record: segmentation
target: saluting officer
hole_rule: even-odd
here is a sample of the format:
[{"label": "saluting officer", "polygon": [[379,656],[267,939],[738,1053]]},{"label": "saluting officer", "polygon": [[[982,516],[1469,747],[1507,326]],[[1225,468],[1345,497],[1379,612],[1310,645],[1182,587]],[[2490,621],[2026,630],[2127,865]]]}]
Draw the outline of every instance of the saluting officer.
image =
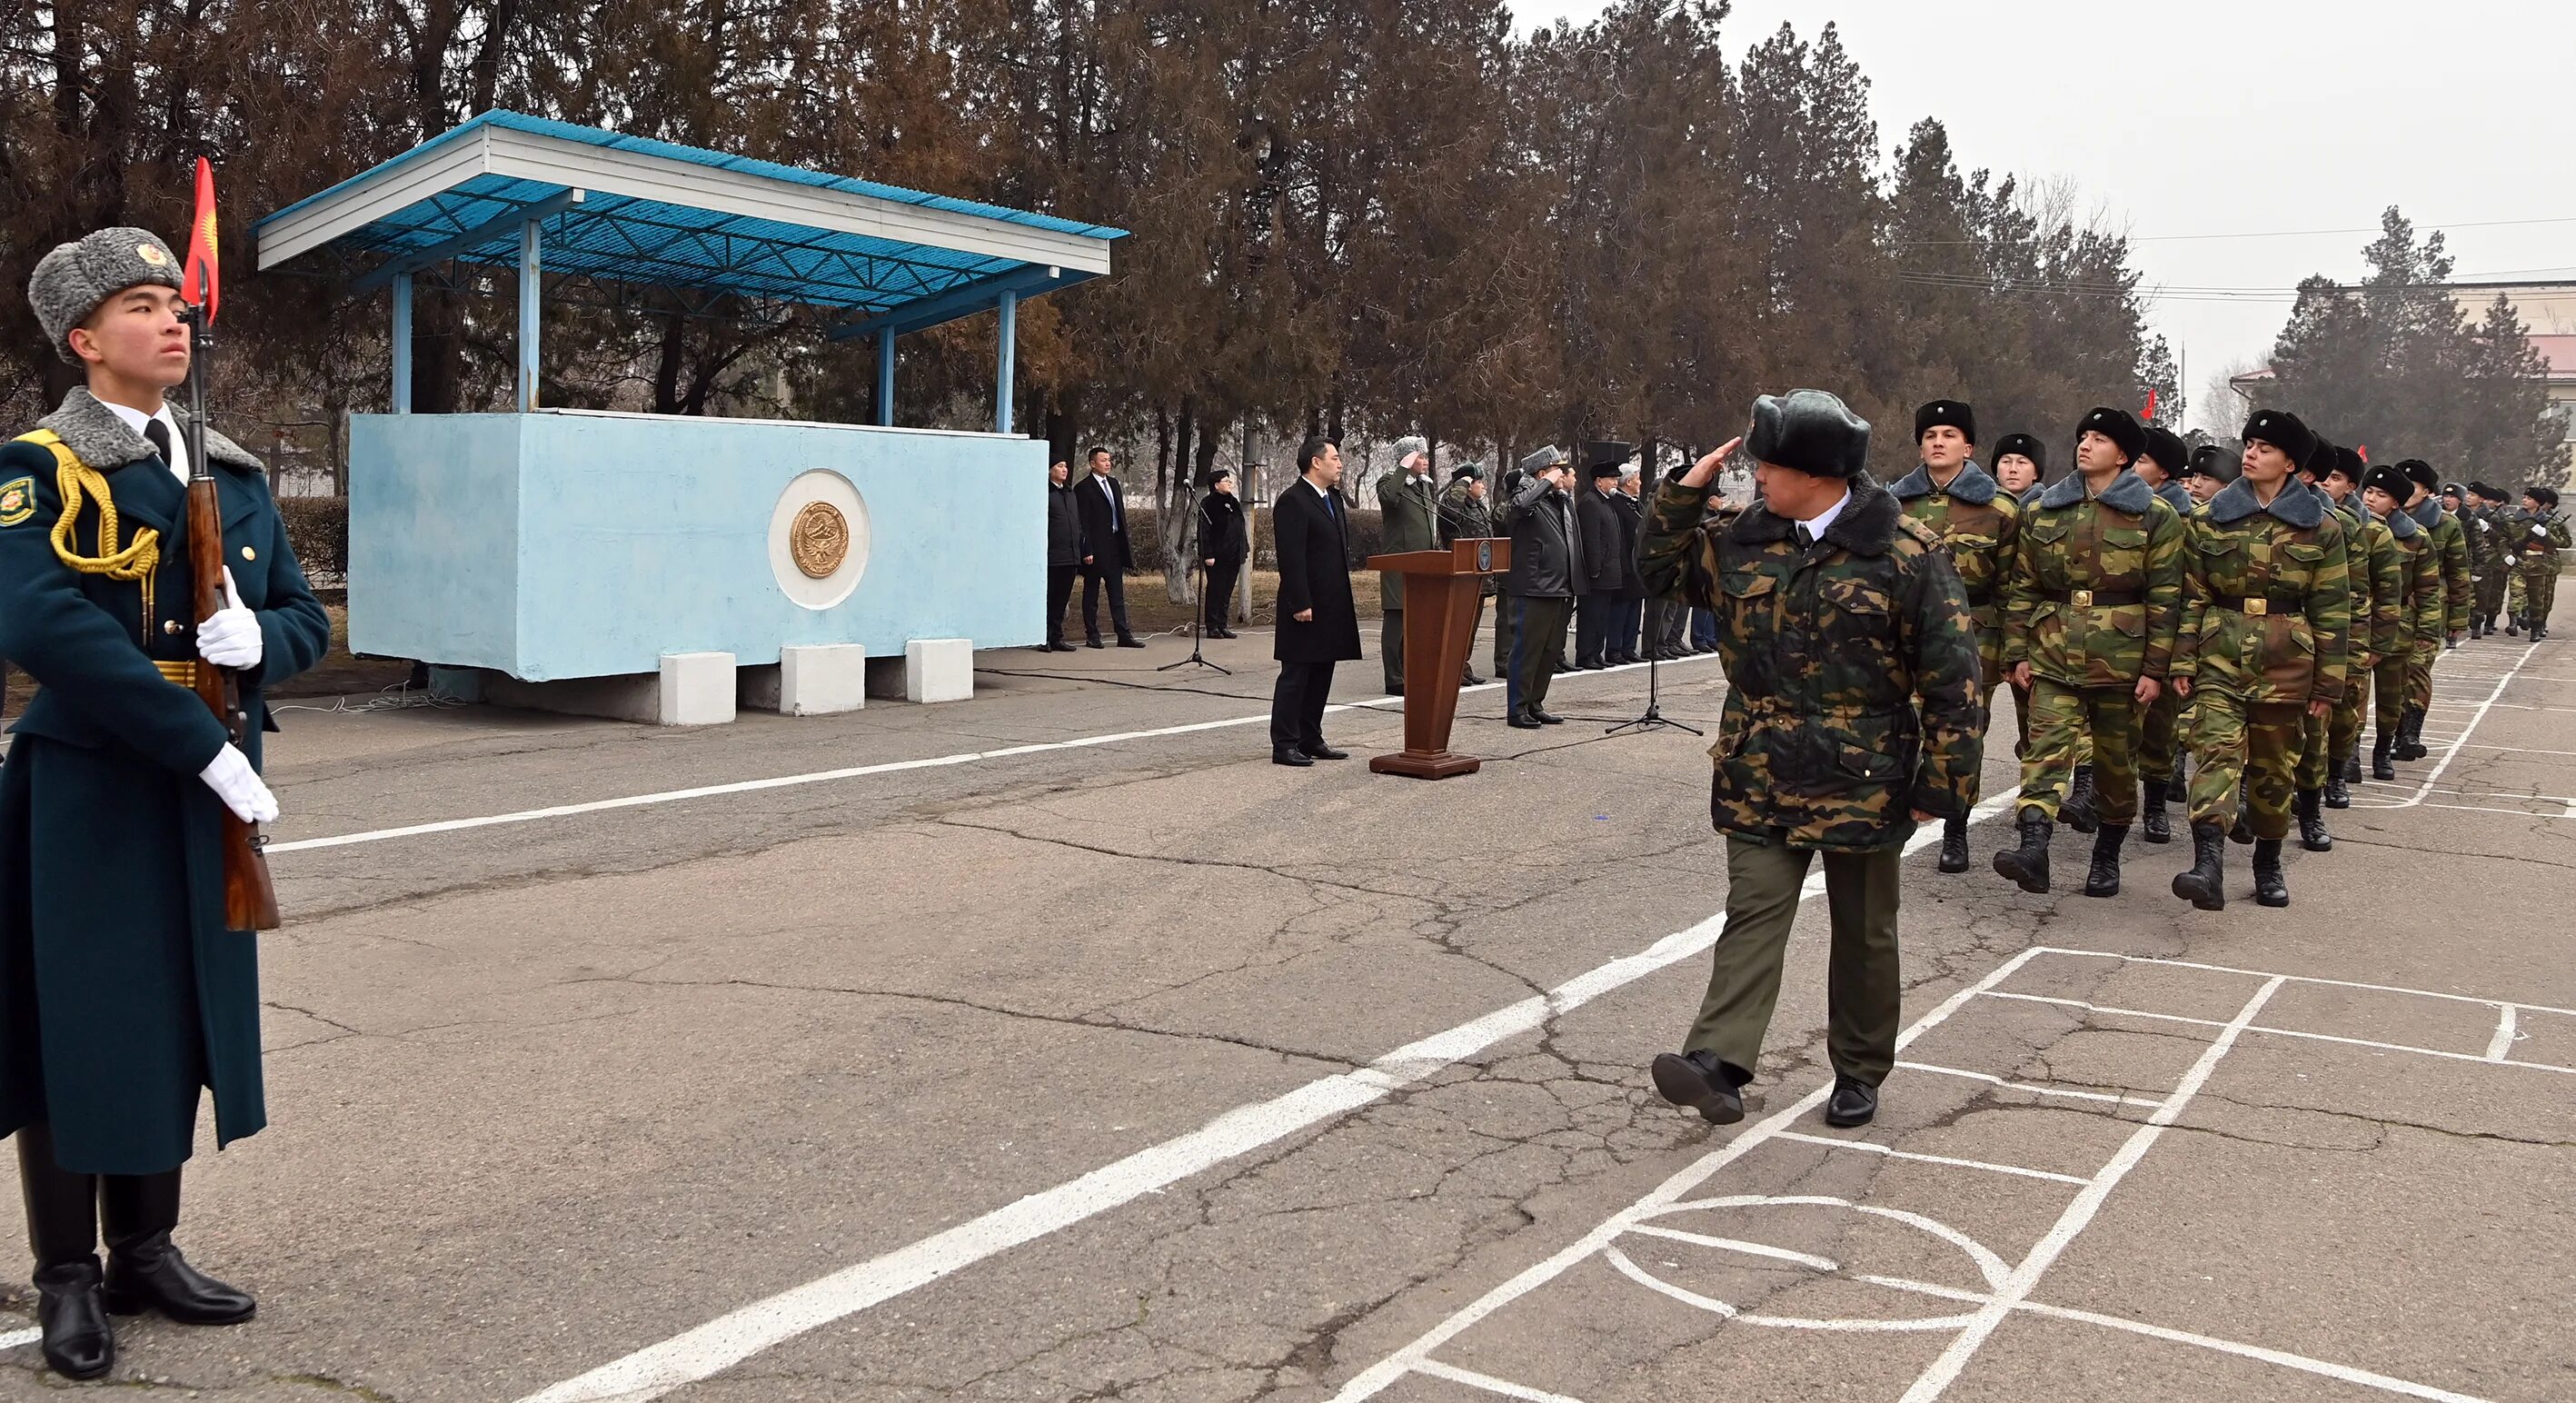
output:
[{"label": "saluting officer", "polygon": [[2172,881],[2174,893],[2204,910],[2224,909],[2223,862],[2228,830],[2237,818],[2239,780],[2247,787],[2257,901],[2264,906],[2286,906],[2289,898],[2281,863],[2303,715],[2322,719],[2345,685],[2345,634],[2351,623],[2351,591],[2344,534],[2321,494],[2292,481],[2294,468],[2314,450],[2316,439],[2296,415],[2260,410],[2245,424],[2241,477],[2188,523],[2186,599],[2172,664],[2176,685],[2196,701],[2191,811],[2195,863]]},{"label": "saluting officer", "polygon": [[[1980,745],[1991,723],[1994,692],[2003,679],[2002,583],[2016,543],[2021,505],[1972,460],[1978,435],[1973,407],[1960,401],[1937,400],[1919,407],[1914,420],[1920,464],[1887,490],[1900,502],[1907,517],[1931,530],[1941,542],[1961,580],[1979,641]],[[1946,818],[1937,866],[1942,873],[1968,871],[1967,815],[1964,811]]]},{"label": "saluting officer", "polygon": [[[225,929],[219,816],[273,820],[277,805],[258,775],[265,689],[312,666],[329,642],[328,618],[304,582],[258,460],[210,429],[203,437],[219,492],[231,602],[202,622],[194,620],[185,506],[188,435],[163,396],[187,378],[191,353],[176,259],[157,236],[115,227],[55,248],[36,265],[28,295],[55,352],[87,374],[35,431],[0,448],[0,649],[38,682],[0,774],[0,1131],[16,1133],[46,1362],[68,1378],[97,1378],[115,1362],[107,1314],[156,1310],[183,1324],[230,1324],[252,1316],[252,1298],[191,1268],[172,1241],[202,1090],[213,1092],[219,1146],[264,1127],[255,935]],[[187,683],[208,663],[236,670],[249,729],[240,749]]]},{"label": "saluting officer", "polygon": [[2050,890],[2048,844],[2088,738],[2096,780],[2098,832],[2084,891],[2092,896],[2114,896],[2120,885],[2120,850],[2140,800],[2136,754],[2141,712],[2159,696],[2174,641],[2181,591],[2181,518],[2128,467],[2146,444],[2141,426],[2123,410],[2096,407],[2078,424],[2078,471],[2048,488],[2023,522],[2008,588],[2006,662],[2033,691],[2030,742],[2022,769],[2019,847],[1997,853],[1993,865],[2029,893]]},{"label": "saluting officer", "polygon": [[[1659,1095],[1720,1125],[1738,1120],[1779,989],[1783,955],[1812,856],[1822,851],[1831,933],[1828,1052],[1837,1077],[1824,1116],[1833,1127],[1860,1126],[1875,1116],[1878,1087],[1894,1065],[1901,992],[1897,937],[1901,849],[1916,824],[1967,810],[1980,759],[1979,659],[1963,588],[1936,538],[1863,473],[1870,427],[1829,392],[1803,390],[1756,399],[1751,430],[1659,488],[1641,545],[1648,588],[1714,611],[1729,688],[1713,757],[1712,822],[1727,835],[1729,895],[1706,996],[1682,1052],[1655,1057],[1651,1075]],[[1728,524],[1709,522],[1703,505],[1711,479],[1739,443],[1753,456],[1763,497]]]}]

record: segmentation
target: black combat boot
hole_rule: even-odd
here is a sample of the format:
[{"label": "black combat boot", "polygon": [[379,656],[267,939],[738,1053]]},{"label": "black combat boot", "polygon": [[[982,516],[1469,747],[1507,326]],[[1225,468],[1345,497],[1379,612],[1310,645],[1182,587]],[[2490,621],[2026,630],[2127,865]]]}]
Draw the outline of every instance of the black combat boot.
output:
[{"label": "black combat boot", "polygon": [[2019,847],[1997,852],[1993,859],[1994,870],[2016,882],[2026,893],[2045,894],[2050,890],[2049,863],[2049,845],[2054,825],[2037,806],[2024,806],[2018,813]]},{"label": "black combat boot", "polygon": [[2255,843],[2252,861],[2258,905],[2269,907],[2286,907],[2289,903],[2289,896],[2283,872],[2281,855],[2282,839],[2260,839]]},{"label": "black combat boot", "polygon": [[2348,783],[2351,762],[2349,757],[2339,757],[2332,762],[2323,796],[2324,807],[2340,810],[2348,808],[2350,803]]},{"label": "black combat boot", "polygon": [[2384,782],[2395,781],[2396,775],[2391,759],[2393,736],[2382,726],[2375,735],[2370,766],[2370,777],[2374,780]]},{"label": "black combat boot", "polygon": [[2250,809],[2249,784],[2240,780],[2236,806],[2236,818],[2227,835],[2230,841],[2241,845],[2253,843],[2254,836],[2250,828]]},{"label": "black combat boot", "polygon": [[2188,784],[2181,761],[2178,758],[2174,774],[2166,789],[2166,795],[2169,802],[2177,804],[2188,803]]},{"label": "black combat boot", "polygon": [[2326,852],[2332,849],[2333,841],[2325,826],[2321,810],[2321,791],[2314,789],[2304,789],[2297,792],[2295,803],[2300,839],[2303,849],[2313,852]]},{"label": "black combat boot", "polygon": [[2518,637],[2521,629],[2521,616],[2517,614],[2509,616],[2505,631],[2508,637]]},{"label": "black combat boot", "polygon": [[2177,896],[2191,901],[2196,908],[2207,911],[2224,909],[2224,884],[2223,861],[2226,843],[2225,835],[2215,822],[2193,821],[2191,828],[2195,857],[2194,866],[2172,879],[2172,891]]},{"label": "black combat boot", "polygon": [[2358,783],[2363,777],[2358,737],[2341,761],[2340,769],[2344,780],[2348,783]]},{"label": "black combat boot", "polygon": [[1943,873],[1963,873],[1968,870],[1970,863],[1967,839],[1967,817],[1963,814],[1946,818],[1936,869]]},{"label": "black combat boot", "polygon": [[2144,784],[2139,819],[2142,842],[2161,844],[2169,842],[2172,836],[2167,810],[2167,783],[2160,781],[2149,781]]},{"label": "black combat boot", "polygon": [[2083,891],[2089,897],[2110,897],[2119,894],[2121,874],[2121,848],[2128,832],[2128,825],[2105,823],[2099,827]]},{"label": "black combat boot", "polygon": [[2421,740],[2421,731],[2426,718],[2425,708],[2415,707],[2406,710],[2401,726],[2401,748],[2396,755],[2397,759],[2410,761],[2424,758],[2430,753]]},{"label": "black combat boot", "polygon": [[2097,825],[2093,768],[2090,764],[2080,764],[2074,768],[2069,793],[2061,805],[2059,821],[2073,831],[2088,835],[2095,832]]}]

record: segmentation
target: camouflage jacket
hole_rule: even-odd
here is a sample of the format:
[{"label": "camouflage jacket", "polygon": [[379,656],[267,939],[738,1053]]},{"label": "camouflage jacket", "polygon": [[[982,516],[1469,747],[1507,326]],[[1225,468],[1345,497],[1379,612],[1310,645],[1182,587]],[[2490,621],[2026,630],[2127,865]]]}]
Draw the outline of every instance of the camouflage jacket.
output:
[{"label": "camouflage jacket", "polygon": [[2028,662],[2036,675],[2073,687],[2131,685],[2141,676],[2164,677],[2173,648],[2181,596],[2183,520],[2133,473],[2124,470],[2097,496],[2087,496],[2081,472],[2050,486],[2020,524],[2015,563],[2007,584],[2004,664]]},{"label": "camouflage jacket", "polygon": [[2509,567],[2511,514],[2483,504],[2466,509],[2458,515],[2463,527],[2472,579],[2482,579],[2494,571]]},{"label": "camouflage jacket", "polygon": [[2175,510],[2178,515],[2186,517],[2193,515],[2200,505],[2178,481],[2168,480],[2164,485],[2151,489],[2157,497]]},{"label": "camouflage jacket", "polygon": [[[1497,537],[1498,529],[1489,500],[1477,500],[1469,491],[1472,482],[1462,478],[1453,482],[1439,497],[1438,543],[1444,548],[1461,539],[1481,539]],[[1487,575],[1481,579],[1480,591],[1485,597],[1497,593],[1499,576]]]},{"label": "camouflage jacket", "polygon": [[2405,558],[2399,550],[2390,527],[2372,516],[2355,493],[2346,506],[2348,570],[2354,582],[2351,645],[2352,657],[2348,680],[2406,647],[2407,635]]},{"label": "camouflage jacket", "polygon": [[2390,530],[2397,557],[2400,622],[2393,654],[2410,651],[2419,639],[2438,636],[2443,629],[2445,604],[2438,558],[2434,552],[2432,535],[2406,509],[2393,510],[2382,522]]},{"label": "camouflage jacket", "polygon": [[1945,486],[1935,484],[1921,465],[1889,487],[1907,517],[1929,528],[1947,551],[1965,589],[1970,611],[1983,643],[1999,648],[2002,629],[2002,584],[2017,543],[2021,505],[1974,462],[1964,463]]},{"label": "camouflage jacket", "polygon": [[2537,515],[2516,511],[2508,538],[2513,568],[2524,575],[2558,575],[2563,568],[2559,552],[2571,545],[2569,526],[2554,512],[2544,512]]},{"label": "camouflage jacket", "polygon": [[2445,602],[2444,621],[2436,631],[2459,632],[2465,630],[2472,602],[2466,533],[2458,519],[2442,509],[2439,497],[2429,496],[2409,512],[2430,533],[2432,550],[2437,562]]},{"label": "camouflage jacket", "polygon": [[1868,851],[1900,845],[1913,830],[1912,811],[1963,815],[1976,799],[1981,760],[1979,662],[1963,586],[1931,531],[1905,518],[1894,498],[1865,475],[1852,480],[1851,497],[1817,543],[1802,552],[1793,542],[1792,523],[1756,503],[1729,522],[1704,517],[1705,490],[1665,481],[1648,514],[1641,551],[1648,590],[1712,610],[1729,687],[1713,757],[1712,820],[1719,829],[1751,841],[1833,851]]},{"label": "camouflage jacket", "polygon": [[2260,503],[2250,485],[2241,480],[2224,488],[2188,526],[2186,599],[2174,658],[2173,675],[2192,678],[2195,689],[2221,690],[2258,704],[2341,699],[2347,677],[2346,643],[2353,612],[2347,545],[2341,519],[2329,511],[2323,494],[2296,483],[2285,483],[2270,504]]}]

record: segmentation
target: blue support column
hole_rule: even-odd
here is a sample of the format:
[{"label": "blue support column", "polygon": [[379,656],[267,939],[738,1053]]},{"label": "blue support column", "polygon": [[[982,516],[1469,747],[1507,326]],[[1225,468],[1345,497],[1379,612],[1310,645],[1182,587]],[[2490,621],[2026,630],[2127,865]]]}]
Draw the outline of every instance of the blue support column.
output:
[{"label": "blue support column", "polygon": [[539,347],[541,270],[540,265],[540,222],[531,219],[522,225],[520,272],[518,296],[518,335],[517,410],[524,413],[536,409],[540,360]]},{"label": "blue support column", "polygon": [[1012,433],[1015,367],[1016,309],[1018,294],[1014,291],[1004,291],[1000,296],[998,308],[999,312],[996,432],[1004,434]]},{"label": "blue support column", "polygon": [[412,312],[413,280],[410,274],[401,274],[392,281],[391,357],[392,379],[390,400],[391,412],[398,414],[412,413]]},{"label": "blue support column", "polygon": [[876,399],[877,425],[890,427],[894,424],[895,355],[896,332],[889,326],[879,332]]}]

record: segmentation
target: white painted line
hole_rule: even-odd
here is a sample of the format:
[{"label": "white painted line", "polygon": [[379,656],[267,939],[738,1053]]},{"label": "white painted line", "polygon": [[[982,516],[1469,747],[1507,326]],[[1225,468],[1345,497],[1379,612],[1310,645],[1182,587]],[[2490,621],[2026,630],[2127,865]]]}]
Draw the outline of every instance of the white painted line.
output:
[{"label": "white painted line", "polygon": [[[2524,1069],[2576,1074],[2576,1067],[2508,1059],[2502,1055],[2511,1045],[2516,1005],[2502,1005],[2500,1030],[2483,1055],[2265,1025],[2246,1026],[2245,1032],[2427,1056],[2441,1059],[2475,1061]],[[2076,1000],[1997,991],[1985,997],[2083,1008],[2098,1013],[2221,1029],[2232,1025],[2211,1020],[2085,1003]],[[2306,981],[2294,976],[2281,976],[2291,983],[2327,981]]]},{"label": "white painted line", "polygon": [[2460,734],[2441,749],[2440,758],[2429,773],[2425,775],[2414,798],[2400,807],[2412,807],[2431,793],[2443,775],[2459,755],[2460,746],[2470,732],[2474,732],[2490,710],[2497,707],[2504,689],[2533,655],[2535,648],[2526,644],[2523,653],[2502,676],[2497,679],[2488,697],[2476,705],[2473,713],[2462,726]]},{"label": "white painted line", "polygon": [[1717,1315],[1723,1319],[1737,1319],[1739,1312],[1731,1304],[1697,1293],[1665,1281],[1643,1270],[1616,1245],[1602,1247],[1602,1254],[1614,1268],[1637,1283],[1695,1308]]},{"label": "white painted line", "polygon": [[[2555,820],[2576,817],[2576,808],[2560,813],[2552,813],[2478,805],[2467,805],[2436,802],[2425,802],[2415,807],[2449,811],[2494,814],[2526,819],[2538,818]],[[2404,806],[2355,804],[2354,808],[2375,809]]]},{"label": "white painted line", "polygon": [[2034,946],[2033,953],[2115,961],[2241,975],[2260,980],[2284,978],[2293,983],[2406,995],[2499,1008],[2510,1002],[2517,1008],[2576,1017],[2576,1010],[2519,1001],[2509,1001],[2467,995],[2314,976],[2278,975],[2273,972],[2169,958],[2133,956],[2085,948]]},{"label": "white painted line", "polygon": [[[269,844],[266,851],[273,855],[402,839],[825,783],[883,774],[969,765],[1017,757],[1192,734],[1268,723],[1268,711],[1252,715],[1147,729],[1098,734],[1059,741],[1035,743],[665,791]],[[1378,709],[1402,699],[1384,696],[1327,706],[1328,713]],[[1579,676],[1624,672],[1644,665],[1631,664]],[[1461,689],[1462,693],[1500,689],[1503,683]]]},{"label": "white painted line", "polygon": [[2205,1050],[2146,1124],[2133,1133],[2102,1171],[2075,1198],[2045,1237],[2035,1246],[1970,1323],[1915,1381],[1900,1403],[1930,1403],[1941,1396],[2015,1306],[2025,1300],[2069,1244],[2090,1224],[2105,1200],[2189,1104],[2234,1045],[2243,1028],[2251,1023],[2286,980],[2276,975],[2250,998],[2223,1033]]},{"label": "white painted line", "polygon": [[[1375,1396],[1414,1370],[1450,1340],[1594,1254],[1609,1248],[1618,1236],[1683,1199],[1692,1190],[1823,1103],[1832,1088],[1829,1081],[1739,1133],[1729,1144],[1684,1168],[1645,1196],[1553,1255],[1490,1290],[1399,1351],[1358,1374],[1334,1395],[1333,1403],[1355,1403]],[[1950,1018],[1979,992],[2002,983],[2032,958],[2036,951],[2026,950],[2005,961],[1979,981],[1959,989],[1899,1035],[1900,1049]],[[2009,794],[1988,802],[1999,806],[2011,802]]]},{"label": "white painted line", "polygon": [[2497,1029],[2487,1048],[2486,1060],[2499,1062],[2504,1060],[2505,1053],[2509,1051],[2515,1039],[2517,1012],[2514,1005],[2508,1004],[2501,1008]]},{"label": "white painted line", "polygon": [[1989,1074],[1934,1064],[1900,1061],[1895,1065],[1905,1069],[1969,1079],[2008,1089],[2038,1095],[2147,1108],[2160,1107],[2164,1102],[2153,1098],[2099,1093],[2013,1081]]},{"label": "white painted line", "polygon": [[1985,996],[1994,999],[2077,1008],[2096,1013],[2214,1028],[2227,1027],[2223,1021],[2159,1013],[2116,1006],[2101,1005],[2068,998],[2003,991],[1995,991]]},{"label": "white painted line", "polygon": [[2572,1075],[2576,1075],[2576,1067],[2565,1066],[2458,1052],[2274,1027],[2255,1027],[2249,1031],[2304,1040],[2367,1048],[2380,1051],[2414,1054],[2448,1060],[2470,1061],[2491,1065]]},{"label": "white painted line", "polygon": [[1781,1132],[1775,1139],[1813,1144],[1833,1149],[1867,1152],[1901,1160],[1980,1170],[2008,1175],[2080,1185],[2090,1182],[2082,1177],[2006,1164],[1903,1151],[1869,1141],[1838,1139],[1795,1132]]},{"label": "white painted line", "polygon": [[[1785,1261],[1823,1272],[1839,1271],[1840,1264],[1829,1258],[1765,1244],[1698,1233],[1651,1224],[1641,1224],[1631,1230],[1634,1234],[1666,1238],[1727,1251]],[[1785,1134],[1777,1138],[1805,1138]]]},{"label": "white painted line", "polygon": [[[1004,1205],[940,1233],[724,1314],[699,1326],[525,1397],[524,1403],[638,1403],[715,1374],[761,1351],[951,1275],[999,1253],[1098,1215],[1204,1170],[1384,1098],[1477,1053],[1713,946],[1725,925],[1723,911],[1640,951],[1608,962],[1551,989],[1387,1053],[1362,1069],[1322,1078],[1267,1101],[1236,1107],[1198,1130],[1147,1148],[1075,1179]],[[1941,828],[1926,824],[1904,846],[1909,854],[1938,842]],[[1820,862],[1801,888],[1801,904],[1824,892],[1824,872]],[[1972,821],[2006,809],[2016,796],[2007,792],[1977,806]],[[1980,984],[1953,996],[1933,1012],[1945,1018]],[[2021,965],[2025,953],[1987,977],[1996,981]],[[1830,1086],[1811,1092],[1799,1105],[1820,1103]]]},{"label": "white painted line", "polygon": [[1526,1387],[1486,1375],[1432,1361],[1426,1361],[1421,1367],[1421,1372],[1472,1388],[1529,1403],[1582,1403],[1579,1399]]},{"label": "white painted line", "polygon": [[0,1335],[0,1350],[13,1349],[24,1345],[36,1343],[42,1338],[41,1328],[31,1328],[12,1331]]}]

